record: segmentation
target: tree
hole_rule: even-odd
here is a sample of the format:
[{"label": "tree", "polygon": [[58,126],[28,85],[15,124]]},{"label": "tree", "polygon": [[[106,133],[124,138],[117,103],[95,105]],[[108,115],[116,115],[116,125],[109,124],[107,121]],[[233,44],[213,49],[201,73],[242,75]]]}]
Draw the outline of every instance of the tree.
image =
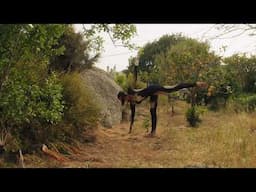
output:
[{"label": "tree", "polygon": [[[51,60],[51,69],[54,70],[69,72],[72,71],[81,71],[85,69],[90,68],[98,59],[103,48],[103,39],[100,34],[103,32],[107,33],[113,42],[115,46],[123,46],[133,48],[132,44],[130,44],[130,40],[136,32],[136,28],[134,25],[122,24],[116,24],[112,25],[108,24],[95,24],[87,28],[83,24],[83,32],[77,33],[74,30],[73,26],[68,26],[64,34],[59,40],[59,46],[66,47],[63,55],[53,57]],[[116,45],[117,42],[121,44]]]},{"label": "tree", "polygon": [[51,65],[50,63],[51,70],[63,71],[65,72],[78,71],[80,72],[88,68],[91,68],[94,63],[96,62],[99,57],[100,54],[98,53],[93,56],[91,56],[89,50],[89,46],[90,42],[84,39],[84,36],[80,33],[75,33],[73,26],[69,26],[66,30],[65,32],[59,40],[59,42],[58,46],[61,47],[61,46],[65,47],[65,51],[62,55],[58,55],[51,58]]},{"label": "tree", "polygon": [[87,26],[83,25],[83,34],[88,41],[90,42],[89,44],[89,48],[93,51],[98,53],[102,50],[103,46],[103,38],[100,33],[107,33],[109,37],[115,46],[119,46],[126,47],[130,49],[132,49],[136,48],[135,45],[130,43],[130,39],[136,34],[136,26],[132,24],[93,24],[89,26]]},{"label": "tree", "polygon": [[[0,24],[0,41],[1,45],[0,52],[0,91],[2,90],[4,82],[8,79],[11,69],[16,66],[23,69],[27,69],[31,67],[38,71],[42,71],[47,70],[47,65],[49,57],[55,54],[59,54],[63,51],[61,47],[55,49],[53,46],[58,42],[56,40],[64,31],[65,26],[61,25],[21,25],[14,25]],[[30,64],[34,62],[37,64]]]},{"label": "tree", "polygon": [[159,54],[155,60],[159,63],[160,69],[160,73],[163,78],[163,82],[167,84],[172,84],[180,82],[194,82],[200,79],[203,73],[211,67],[216,65],[220,62],[220,58],[215,55],[214,53],[209,51],[210,46],[206,43],[199,42],[193,39],[187,39],[174,46],[169,49],[166,54]]},{"label": "tree", "polygon": [[228,68],[231,73],[233,78],[233,82],[236,82],[237,86],[237,91],[241,91],[249,93],[252,92],[256,92],[256,84],[255,86],[256,80],[256,56],[248,57],[245,54],[241,55],[236,54],[232,56],[227,58],[224,60],[227,65]]},{"label": "tree", "polygon": [[55,74],[48,74],[49,59],[54,55],[58,55],[62,53],[64,47],[56,47],[59,37],[64,33],[66,26],[64,25],[44,25],[36,24],[32,25],[26,24],[10,25],[2,24],[0,27],[0,41],[1,45],[0,52],[0,72],[0,129],[8,129],[8,131],[20,138],[20,141],[26,141],[19,136],[24,136],[24,134],[18,134],[24,131],[27,135],[26,140],[40,141],[39,137],[39,132],[42,131],[42,127],[46,128],[48,124],[53,124],[61,120],[64,108],[62,96],[62,87]]},{"label": "tree", "polygon": [[[179,34],[174,34],[176,35],[164,35],[158,40],[151,42],[153,43],[148,43],[138,51],[138,55],[139,65],[138,69],[142,80],[145,82],[148,82],[159,83],[159,78],[160,80],[161,76],[159,72],[159,63],[156,59],[160,53],[164,58],[167,50],[171,47],[184,40],[185,40],[185,37],[183,37]],[[128,70],[132,71],[134,66],[135,58],[131,58],[130,57]]]},{"label": "tree", "polygon": [[[71,25],[51,24],[14,24],[10,25],[4,24],[0,24],[0,41],[1,45],[0,50],[0,129],[7,129],[15,138],[20,145],[26,148],[34,143],[45,143],[59,135],[54,129],[57,124],[63,120],[63,115],[65,111],[66,101],[63,94],[66,88],[62,81],[60,83],[56,69],[61,68],[73,70],[82,70],[87,67],[90,67],[97,57],[92,58],[90,53],[97,44],[97,42],[93,42],[89,38],[84,40],[82,35],[74,33]],[[129,33],[130,25],[118,28],[111,25],[103,25],[104,28],[110,26],[115,39],[120,39],[124,43],[129,43]],[[66,58],[64,63],[54,63],[57,65],[49,65],[52,58],[60,58],[59,56],[64,54]],[[96,37],[101,29],[100,25],[94,25],[99,27],[94,29]],[[94,106],[90,105],[88,110],[86,109],[87,114]],[[91,122],[88,118],[84,118],[80,120]],[[95,122],[94,114],[92,122]],[[92,33],[89,37],[94,37]],[[84,108],[83,104],[80,109]],[[52,70],[49,71],[50,66]]]},{"label": "tree", "polygon": [[[159,66],[159,81],[163,84],[174,84],[182,82],[194,82],[202,80],[202,75],[210,68],[218,64],[220,60],[214,53],[209,51],[210,47],[207,43],[198,42],[197,40],[188,38],[182,41],[171,47],[169,49],[166,53],[161,53],[156,56],[156,62]],[[193,107],[196,102],[196,93],[194,89],[191,95],[191,103]]]}]

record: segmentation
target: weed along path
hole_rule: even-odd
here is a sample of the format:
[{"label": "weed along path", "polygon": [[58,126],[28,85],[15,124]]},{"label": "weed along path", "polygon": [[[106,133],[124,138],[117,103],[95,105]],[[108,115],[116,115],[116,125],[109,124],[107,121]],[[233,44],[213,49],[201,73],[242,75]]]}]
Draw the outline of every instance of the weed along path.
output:
[{"label": "weed along path", "polygon": [[151,116],[147,107],[142,107],[137,109],[136,119],[132,133],[128,135],[129,123],[122,123],[108,129],[99,127],[94,131],[95,141],[79,144],[69,155],[65,155],[66,160],[62,162],[54,161],[49,157],[44,156],[44,162],[49,162],[44,164],[36,163],[27,157],[25,157],[25,163],[27,163],[27,167],[53,167],[76,168],[159,168],[174,167],[183,168],[198,167],[202,168],[209,167],[256,167],[256,154],[255,150],[256,142],[256,136],[255,129],[256,125],[255,114],[227,114],[227,112],[215,112],[207,111],[202,117],[202,123],[196,128],[189,127],[185,119],[185,112],[188,106],[186,103],[180,102],[175,106],[175,114],[171,117],[170,110],[165,107],[159,107],[158,112],[159,116],[156,136],[152,138],[145,137],[147,130],[145,124]]}]

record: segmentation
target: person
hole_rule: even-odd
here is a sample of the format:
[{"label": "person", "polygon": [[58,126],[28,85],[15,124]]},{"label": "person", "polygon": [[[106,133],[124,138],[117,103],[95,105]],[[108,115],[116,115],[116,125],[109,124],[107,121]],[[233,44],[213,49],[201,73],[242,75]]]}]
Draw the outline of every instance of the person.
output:
[{"label": "person", "polygon": [[129,133],[131,133],[134,122],[135,112],[135,108],[136,104],[140,104],[143,101],[149,97],[150,97],[150,103],[151,123],[152,127],[151,132],[148,136],[154,136],[156,132],[157,117],[156,110],[157,112],[158,101],[158,97],[160,94],[167,95],[169,93],[177,91],[181,89],[195,87],[203,88],[207,88],[208,86],[206,83],[202,82],[197,82],[195,83],[182,83],[172,86],[151,85],[143,89],[136,89],[128,88],[127,94],[126,92],[120,91],[117,96],[117,97],[121,102],[122,106],[124,106],[125,102],[129,102],[130,103],[130,107],[131,113]]}]

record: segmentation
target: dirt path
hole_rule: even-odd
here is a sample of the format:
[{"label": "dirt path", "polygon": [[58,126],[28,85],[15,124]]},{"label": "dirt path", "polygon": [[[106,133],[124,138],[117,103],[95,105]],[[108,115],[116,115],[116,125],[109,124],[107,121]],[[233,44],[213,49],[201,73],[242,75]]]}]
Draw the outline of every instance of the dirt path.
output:
[{"label": "dirt path", "polygon": [[[102,167],[106,168],[125,167],[166,167],[166,162],[163,162],[163,155],[164,157],[164,161],[168,161],[168,159],[172,158],[172,151],[174,150],[170,144],[170,142],[166,142],[167,137],[163,135],[166,133],[167,128],[160,123],[157,130],[157,135],[152,138],[145,137],[148,135],[147,130],[143,124],[143,118],[149,118],[149,113],[143,108],[138,111],[138,115],[135,122],[133,132],[130,134],[128,134],[129,123],[123,123],[116,126],[110,129],[103,128],[99,127],[95,132],[96,137],[96,141],[92,143],[86,144],[81,147],[78,153],[69,157],[70,161],[64,163],[62,167]],[[161,121],[161,118],[158,120]]]},{"label": "dirt path", "polygon": [[[159,107],[158,112],[157,135],[153,138],[145,137],[146,131],[145,124],[151,125],[151,121],[145,121],[145,119],[150,120],[150,114],[147,106],[138,107],[132,134],[128,134],[129,122],[120,124],[108,129],[101,127],[94,129],[94,141],[83,143],[79,143],[77,148],[69,155],[64,155],[68,160],[64,162],[59,162],[44,154],[40,155],[25,156],[25,166],[30,167],[87,168],[182,168],[199,167],[203,168],[208,167],[256,167],[256,156],[255,152],[256,140],[256,136],[255,129],[256,125],[255,114],[251,114],[243,113],[239,114],[235,113],[229,113],[225,111],[215,112],[209,111],[202,115],[202,121],[198,128],[191,128],[186,121],[185,115],[188,105],[184,102],[180,102],[175,105],[175,113],[172,117],[166,104]],[[90,134],[84,136],[89,138]]]},{"label": "dirt path", "polygon": [[121,124],[116,126],[111,129],[98,128],[96,132],[96,141],[93,143],[84,145],[80,149],[79,153],[70,157],[70,161],[65,163],[63,167],[128,167],[138,167],[147,166],[152,163],[152,161],[156,160],[157,152],[161,147],[161,140],[158,136],[154,138],[147,138],[145,131],[141,130],[135,130],[132,134],[128,134],[127,131],[128,124]]},{"label": "dirt path", "polygon": [[218,146],[219,141],[216,140],[216,144],[209,147],[209,141],[215,138],[214,134],[218,140],[216,129],[228,121],[228,116],[222,117],[222,121],[219,121],[220,118],[218,113],[205,116],[199,130],[189,127],[185,119],[185,111],[188,106],[184,101],[176,105],[174,116],[171,116],[170,109],[162,105],[158,110],[157,134],[154,138],[144,137],[148,134],[145,125],[146,119],[150,128],[151,124],[150,119],[150,114],[147,106],[137,108],[133,132],[128,135],[129,123],[130,122],[119,124],[111,128],[98,127],[93,133],[96,139],[92,142],[88,142],[80,145],[71,155],[66,156],[68,160],[64,162],[58,162],[45,156],[44,159],[36,159],[30,160],[31,164],[27,166],[36,167],[88,168],[140,168],[193,167],[218,166],[215,161],[216,156],[212,155],[214,151],[218,156],[217,151],[210,147]]}]

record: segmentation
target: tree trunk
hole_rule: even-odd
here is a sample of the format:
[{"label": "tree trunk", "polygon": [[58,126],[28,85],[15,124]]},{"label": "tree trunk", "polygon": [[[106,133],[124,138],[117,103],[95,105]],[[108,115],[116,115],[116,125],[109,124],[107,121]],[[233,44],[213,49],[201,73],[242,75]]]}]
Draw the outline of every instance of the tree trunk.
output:
[{"label": "tree trunk", "polygon": [[196,103],[196,89],[194,88],[192,88],[191,95],[191,107],[194,107]]}]

